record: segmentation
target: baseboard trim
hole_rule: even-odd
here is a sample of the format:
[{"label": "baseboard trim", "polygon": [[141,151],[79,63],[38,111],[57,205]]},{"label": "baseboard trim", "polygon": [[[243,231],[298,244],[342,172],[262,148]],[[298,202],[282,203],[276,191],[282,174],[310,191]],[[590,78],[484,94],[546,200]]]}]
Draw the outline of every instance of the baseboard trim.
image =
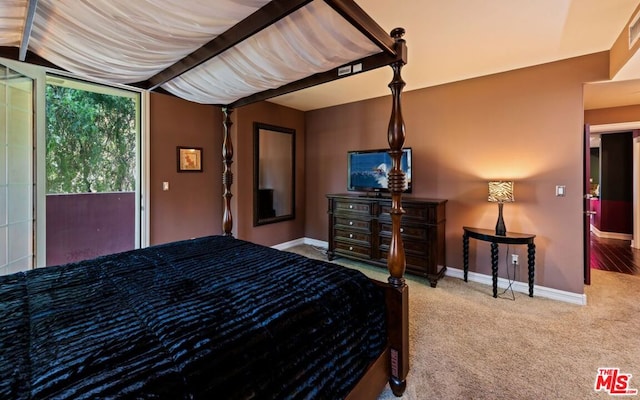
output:
[{"label": "baseboard trim", "polygon": [[631,234],[620,233],[614,232],[609,232],[601,231],[594,226],[592,224],[590,227],[591,232],[598,237],[603,238],[623,240],[633,240],[633,235]]},{"label": "baseboard trim", "polygon": [[[586,294],[580,294],[537,285],[534,285],[534,297],[542,297],[579,305],[586,305],[587,301]],[[492,287],[493,283],[491,276],[474,272],[468,272],[468,281],[484,284]],[[529,287],[527,282],[514,281],[511,287],[514,291],[527,294],[529,293]],[[464,273],[462,269],[454,268],[448,266],[445,275],[447,276],[464,279]],[[509,281],[504,278],[498,278],[497,287],[503,289],[509,287]]]},{"label": "baseboard trim", "polygon": [[310,244],[306,242],[307,238],[300,238],[294,240],[275,245],[271,246],[272,248],[280,250],[285,250],[292,247],[299,245],[306,244]]},{"label": "baseboard trim", "polygon": [[[552,299],[578,305],[587,305],[587,300],[586,294],[581,294],[569,292],[537,285],[534,285],[534,296]],[[273,246],[271,247],[282,250],[298,245],[304,244],[327,249],[328,247],[328,242],[305,237]],[[492,277],[488,275],[472,272],[468,272],[468,281],[479,283],[492,287]],[[448,266],[445,275],[456,278],[464,279],[464,272],[460,269]],[[513,290],[522,293],[528,294],[528,283],[516,281],[512,285]],[[498,287],[503,289],[508,287],[509,281],[503,278],[498,278]]]}]

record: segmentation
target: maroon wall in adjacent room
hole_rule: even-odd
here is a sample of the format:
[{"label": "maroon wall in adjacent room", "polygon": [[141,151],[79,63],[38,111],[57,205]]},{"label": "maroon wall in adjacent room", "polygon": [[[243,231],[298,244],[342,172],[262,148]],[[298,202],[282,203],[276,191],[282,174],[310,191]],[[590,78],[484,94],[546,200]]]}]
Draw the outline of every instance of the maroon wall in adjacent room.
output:
[{"label": "maroon wall in adjacent room", "polygon": [[[633,203],[633,196],[628,194],[625,198],[618,193],[621,188],[630,193],[637,189],[633,179],[624,181],[623,176],[628,173],[632,176],[633,160],[633,153],[634,139],[629,140],[617,149],[609,147],[611,135],[619,134],[614,124],[631,123],[636,126],[635,122],[640,120],[640,105],[634,105],[599,109],[585,110],[585,123],[592,125],[611,125],[612,132],[601,132],[601,148],[602,146],[602,138],[609,154],[603,157],[602,149],[598,152],[599,172],[602,176],[599,177],[601,201],[598,210],[597,218],[592,219],[593,225],[600,231],[606,233],[612,233],[633,234],[633,215],[638,212]],[[605,178],[609,181],[603,196],[601,184],[606,183]],[[640,135],[639,131],[634,130],[632,134],[634,138]],[[639,238],[633,238],[634,242]],[[609,192],[613,190],[613,195]]]},{"label": "maroon wall in adjacent room", "polygon": [[622,133],[601,134],[600,157],[600,202],[601,212],[599,229],[604,232],[609,232],[627,234],[633,234],[633,140],[632,131]]},{"label": "maroon wall in adjacent room", "polygon": [[[150,102],[150,245],[221,233],[222,205],[222,113],[219,107],[194,103],[168,95],[151,93]],[[203,147],[203,172],[177,172],[176,146]],[[163,191],[162,186],[163,182],[169,182],[169,191]]]}]

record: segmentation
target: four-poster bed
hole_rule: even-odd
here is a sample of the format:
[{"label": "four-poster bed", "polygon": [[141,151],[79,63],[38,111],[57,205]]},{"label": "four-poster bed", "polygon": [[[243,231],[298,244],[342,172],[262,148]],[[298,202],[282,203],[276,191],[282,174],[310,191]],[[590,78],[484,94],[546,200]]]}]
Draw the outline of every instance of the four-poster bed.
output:
[{"label": "four-poster bed", "polygon": [[[47,397],[153,396],[164,398],[219,395],[230,398],[283,398],[343,397],[355,399],[376,398],[387,382],[398,397],[404,392],[409,365],[408,340],[408,288],[404,281],[405,257],[400,228],[404,174],[399,165],[405,138],[401,106],[402,68],[408,56],[401,27],[387,34],[353,0],[301,0],[192,2],[188,8],[180,1],[144,1],[116,0],[68,5],[52,0],[24,1],[25,19],[21,40],[2,43],[1,56],[51,66],[105,82],[130,84],[148,90],[159,90],[193,101],[221,106],[224,114],[223,172],[224,208],[221,236],[151,247],[78,263],[10,275],[0,279],[0,317],[6,322],[0,347],[0,394],[16,398]],[[392,105],[387,134],[393,164],[388,179],[392,202],[392,236],[388,260],[389,282],[376,282],[322,261],[314,261],[234,239],[231,204],[233,177],[232,111],[238,107],[382,66],[391,66],[394,75],[390,84]],[[328,324],[353,333],[365,342],[347,342],[346,349],[323,343],[336,332],[305,341],[314,333],[322,334]],[[301,369],[290,369],[288,363],[274,373],[268,366],[277,365],[284,353],[312,356],[283,362],[298,364]],[[301,336],[307,348],[283,348],[277,337]],[[341,277],[333,288],[326,280],[306,280],[313,270],[327,271],[325,275]],[[290,298],[294,309],[272,310],[271,304],[287,303]],[[240,350],[217,345],[226,340],[241,342]],[[343,286],[357,285],[359,294],[349,298]],[[244,330],[240,337],[224,334],[235,329]],[[245,335],[253,329],[264,330],[264,335]],[[262,304],[262,293],[277,293]],[[341,325],[347,320],[363,322],[353,326]],[[261,275],[253,273],[258,259]],[[262,307],[272,311],[258,316]],[[0,17],[0,30],[8,29]],[[80,323],[68,317],[77,313]],[[122,338],[107,334],[115,330]],[[321,349],[332,355],[315,354]],[[131,318],[132,325],[119,324]],[[310,296],[319,301],[307,304]],[[241,325],[245,319],[255,325]]]}]

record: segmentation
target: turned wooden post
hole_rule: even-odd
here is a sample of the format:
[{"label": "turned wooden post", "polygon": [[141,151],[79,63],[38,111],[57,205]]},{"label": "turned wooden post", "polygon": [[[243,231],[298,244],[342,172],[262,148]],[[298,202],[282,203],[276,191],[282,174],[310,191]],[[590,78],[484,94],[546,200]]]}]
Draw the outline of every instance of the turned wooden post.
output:
[{"label": "turned wooden post", "polygon": [[401,76],[401,69],[406,62],[407,51],[405,42],[402,38],[405,32],[403,28],[396,28],[390,34],[395,40],[395,49],[399,58],[390,65],[395,73],[389,87],[392,93],[392,110],[388,130],[389,153],[392,160],[392,167],[388,177],[388,185],[393,203],[390,212],[392,223],[392,234],[387,264],[390,275],[388,279],[392,293],[390,300],[391,307],[388,317],[388,324],[397,328],[390,331],[389,338],[390,347],[391,375],[389,382],[392,392],[397,396],[402,396],[406,388],[406,379],[409,369],[409,309],[408,288],[405,282],[404,275],[406,267],[406,260],[404,246],[401,234],[401,220],[404,213],[402,206],[402,194],[406,186],[406,177],[401,168],[401,161],[405,136],[405,129],[401,106],[401,94],[405,84]]},{"label": "turned wooden post", "polygon": [[222,111],[223,111],[225,118],[223,122],[224,124],[224,138],[222,152],[224,167],[222,181],[223,181],[224,191],[223,195],[224,199],[224,210],[222,224],[222,228],[224,236],[232,236],[233,222],[233,217],[231,209],[231,199],[232,197],[231,188],[233,181],[233,174],[231,170],[231,166],[233,162],[233,147],[231,137],[231,128],[232,124],[231,117],[232,109],[224,107]]},{"label": "turned wooden post", "polygon": [[[392,204],[391,210],[392,228],[392,235],[389,254],[387,262],[388,268],[390,274],[389,283],[396,287],[404,286],[404,276],[406,265],[405,252],[400,230],[401,226],[401,219],[404,212],[401,201],[402,194],[406,186],[406,177],[401,168],[401,161],[405,136],[405,129],[401,106],[401,93],[405,84],[401,76],[401,69],[406,61],[401,58],[391,64],[394,74],[393,79],[389,85],[392,93],[392,110],[388,130],[389,153],[392,160],[392,168],[388,175],[388,187],[391,194]],[[405,32],[403,28],[395,28],[390,35],[395,39],[397,48],[404,48],[405,44],[402,38]]]}]

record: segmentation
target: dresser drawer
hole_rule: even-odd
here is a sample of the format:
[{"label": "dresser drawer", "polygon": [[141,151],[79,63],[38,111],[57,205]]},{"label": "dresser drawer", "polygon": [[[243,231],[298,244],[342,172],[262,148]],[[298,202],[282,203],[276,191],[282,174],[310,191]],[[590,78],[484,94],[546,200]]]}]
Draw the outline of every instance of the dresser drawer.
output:
[{"label": "dresser drawer", "polygon": [[367,232],[371,232],[371,220],[366,220],[355,218],[348,216],[335,216],[335,227],[344,229],[349,230],[355,229],[362,230]]},{"label": "dresser drawer", "polygon": [[350,243],[340,242],[342,241],[335,241],[335,249],[336,253],[340,253],[348,255],[355,256],[362,258],[370,259],[371,250],[369,246],[358,245]]},{"label": "dresser drawer", "polygon": [[[438,215],[439,208],[437,203],[426,205],[425,204],[403,203],[402,206],[405,212],[402,217],[402,221],[423,222],[421,223],[435,224],[444,217]],[[382,203],[381,207],[380,219],[390,220],[391,203]]]},{"label": "dresser drawer", "polygon": [[367,243],[370,243],[371,236],[370,234],[354,230],[340,229],[335,229],[335,236],[336,240],[358,241]]},{"label": "dresser drawer", "polygon": [[[403,239],[410,239],[423,240],[427,239],[427,227],[422,226],[406,225],[401,226],[401,231]],[[389,222],[383,222],[379,224],[379,231],[382,236],[386,235],[391,236],[392,228],[392,224]]]},{"label": "dresser drawer", "polygon": [[[412,254],[420,257],[427,256],[429,252],[429,247],[426,241],[406,240],[403,236],[403,242],[406,255]],[[379,245],[380,251],[385,253],[389,251],[391,241],[391,237],[381,236]]]},{"label": "dresser drawer", "polygon": [[[405,255],[406,263],[407,267],[416,270],[426,273],[428,269],[428,265],[430,264],[430,259],[426,256],[421,256],[412,254],[408,252]],[[386,263],[388,255],[388,246],[386,250],[381,249],[380,254],[380,262]]]},{"label": "dresser drawer", "polygon": [[351,201],[347,199],[340,199],[336,200],[335,199],[334,212],[339,213],[347,213],[351,215],[371,215],[372,211],[372,204],[369,202]]}]

